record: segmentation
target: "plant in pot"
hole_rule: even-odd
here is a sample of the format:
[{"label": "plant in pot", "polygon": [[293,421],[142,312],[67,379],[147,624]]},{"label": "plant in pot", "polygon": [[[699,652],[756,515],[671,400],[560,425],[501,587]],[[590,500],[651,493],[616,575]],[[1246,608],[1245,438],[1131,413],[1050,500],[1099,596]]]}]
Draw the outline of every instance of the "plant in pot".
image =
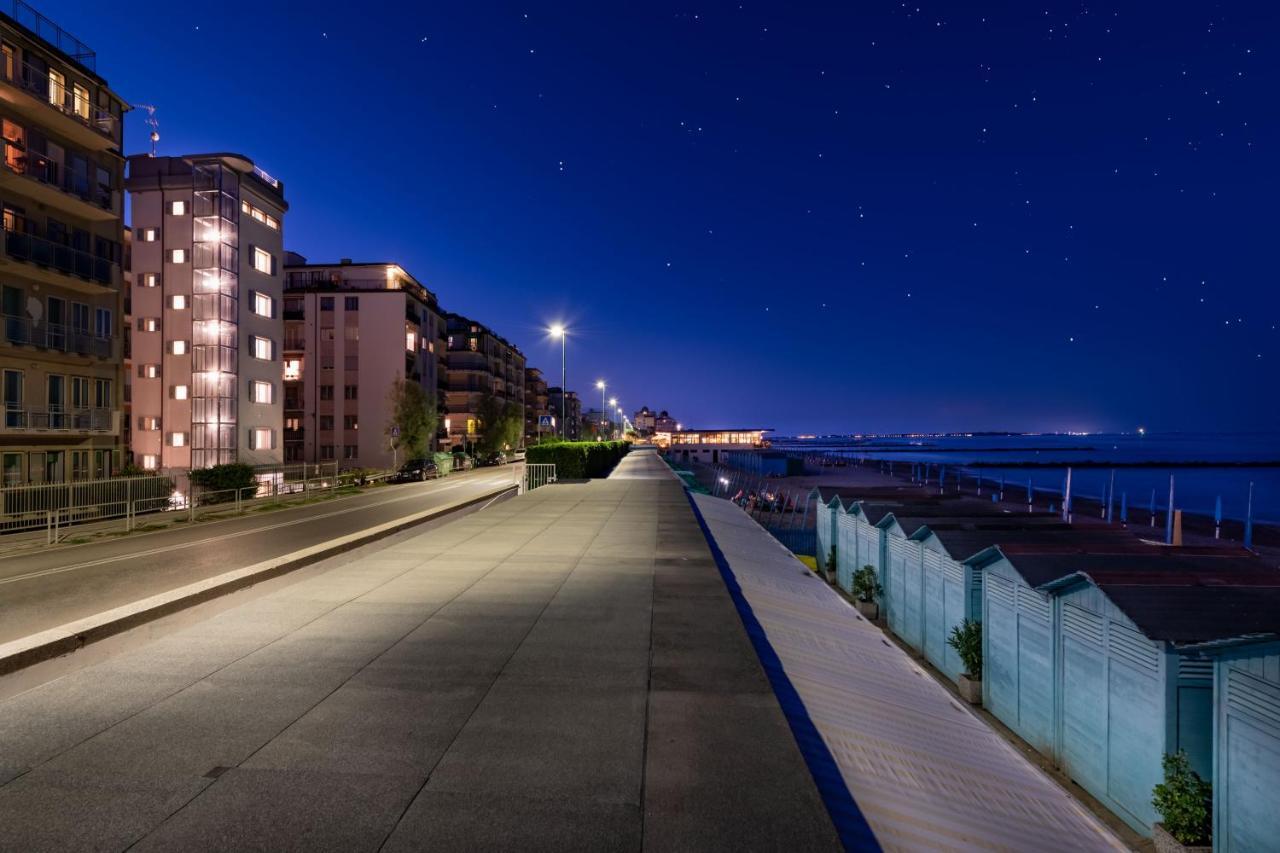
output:
[{"label": "plant in pot", "polygon": [[866,618],[873,621],[878,618],[878,605],[874,599],[882,593],[882,588],[878,581],[874,568],[869,564],[854,572],[852,579],[852,592],[855,598],[855,606],[859,613]]},{"label": "plant in pot", "polygon": [[1180,750],[1173,754],[1166,754],[1162,760],[1165,781],[1154,786],[1152,804],[1163,820],[1154,824],[1153,840],[1158,853],[1207,853],[1211,852],[1212,808],[1212,786],[1194,771],[1185,752]]},{"label": "plant in pot", "polygon": [[837,573],[837,553],[836,546],[832,545],[823,566],[823,574],[825,579],[829,583],[833,582]]},{"label": "plant in pot", "polygon": [[981,681],[982,675],[982,652],[981,621],[965,619],[960,625],[954,627],[947,641],[960,658],[964,670],[958,679],[958,691],[963,699],[972,704],[980,704],[982,697]]}]

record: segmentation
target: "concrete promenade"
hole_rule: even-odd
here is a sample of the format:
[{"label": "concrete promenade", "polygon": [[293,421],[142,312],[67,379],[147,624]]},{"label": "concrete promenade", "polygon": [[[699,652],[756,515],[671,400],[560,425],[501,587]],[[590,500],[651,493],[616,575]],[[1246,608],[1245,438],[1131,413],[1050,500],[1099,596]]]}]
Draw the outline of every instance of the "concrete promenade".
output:
[{"label": "concrete promenade", "polygon": [[838,837],[680,486],[651,452],[630,455],[610,480],[548,486],[425,533],[407,532],[328,561],[329,568],[137,649],[0,703],[0,850],[400,850],[835,849]]}]

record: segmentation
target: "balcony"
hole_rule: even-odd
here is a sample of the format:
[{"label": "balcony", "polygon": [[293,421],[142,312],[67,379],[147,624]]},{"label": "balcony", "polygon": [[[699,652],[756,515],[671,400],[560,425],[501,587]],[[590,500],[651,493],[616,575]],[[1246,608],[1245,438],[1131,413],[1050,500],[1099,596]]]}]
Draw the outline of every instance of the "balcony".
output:
[{"label": "balcony", "polygon": [[74,175],[67,166],[36,153],[24,151],[5,139],[4,169],[0,169],[0,185],[33,198],[42,203],[92,221],[109,221],[119,218],[119,193],[89,180],[88,175]]},{"label": "balcony", "polygon": [[[47,72],[24,61],[0,66],[0,80],[13,87],[0,87],[0,96],[19,113],[34,122],[52,127],[78,144],[93,150],[105,150],[119,147],[120,118],[90,103],[90,92],[53,77]],[[55,113],[66,120],[55,123],[50,121]]]},{"label": "balcony", "polygon": [[112,359],[114,348],[114,339],[110,337],[99,337],[87,331],[73,329],[64,325],[43,323],[38,325],[25,317],[6,315],[2,318],[4,339],[9,344],[27,346],[74,355],[104,359]]},{"label": "balcony", "polygon": [[84,68],[92,72],[96,72],[96,53],[69,33],[28,4],[19,0],[14,0],[10,14],[13,19]]},{"label": "balcony", "polygon": [[31,234],[6,230],[4,235],[5,253],[9,258],[27,263],[42,272],[39,276],[49,283],[68,287],[92,294],[99,294],[106,290],[116,290],[118,265],[112,261],[92,255],[87,252]]},{"label": "balcony", "polygon": [[4,411],[3,428],[5,432],[44,432],[99,433],[115,434],[118,430],[119,411],[102,408],[68,409],[61,407],[34,407],[6,406]]}]

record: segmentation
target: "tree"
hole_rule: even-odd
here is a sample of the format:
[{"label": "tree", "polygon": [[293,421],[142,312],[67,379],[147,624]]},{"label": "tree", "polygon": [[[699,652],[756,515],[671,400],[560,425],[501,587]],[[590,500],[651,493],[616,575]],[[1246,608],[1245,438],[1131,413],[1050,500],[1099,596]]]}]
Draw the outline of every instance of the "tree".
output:
[{"label": "tree", "polygon": [[391,440],[392,447],[399,451],[404,451],[403,460],[425,458],[432,447],[438,424],[438,416],[434,397],[415,381],[404,379],[396,379],[388,392],[388,402],[391,414],[386,427],[386,434]]},{"label": "tree", "polygon": [[485,392],[477,406],[476,416],[482,433],[476,445],[481,454],[486,454],[517,446],[523,433],[524,421],[523,407],[512,401],[503,401],[489,392]]}]

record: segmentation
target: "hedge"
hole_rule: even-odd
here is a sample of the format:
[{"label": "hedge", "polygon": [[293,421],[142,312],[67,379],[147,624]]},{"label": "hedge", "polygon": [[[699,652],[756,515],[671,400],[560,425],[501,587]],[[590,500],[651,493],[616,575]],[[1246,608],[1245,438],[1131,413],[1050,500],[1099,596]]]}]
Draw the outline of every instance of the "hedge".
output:
[{"label": "hedge", "polygon": [[226,463],[205,468],[190,470],[190,484],[201,489],[201,501],[211,503],[235,501],[235,490],[239,490],[242,498],[251,498],[256,492],[258,486],[253,467],[242,463]]},{"label": "hedge", "polygon": [[630,443],[623,441],[600,442],[594,441],[544,443],[528,447],[526,451],[526,462],[530,464],[556,464],[556,479],[574,479],[597,478],[606,476],[630,449]]}]

